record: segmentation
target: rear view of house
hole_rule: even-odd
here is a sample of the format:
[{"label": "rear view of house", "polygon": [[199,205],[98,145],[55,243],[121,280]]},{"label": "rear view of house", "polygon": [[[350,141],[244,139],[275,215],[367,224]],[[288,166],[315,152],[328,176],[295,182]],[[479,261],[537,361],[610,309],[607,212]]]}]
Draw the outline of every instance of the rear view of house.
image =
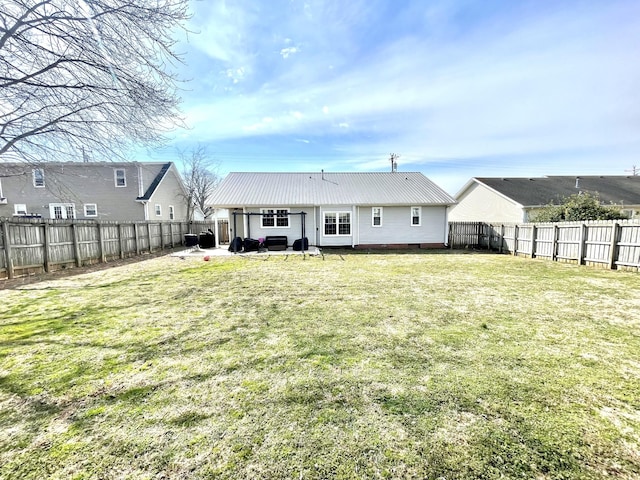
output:
[{"label": "rear view of house", "polygon": [[236,172],[228,175],[214,193],[211,202],[214,209],[229,209],[230,238],[238,237],[265,238],[269,236],[287,236],[288,246],[304,235],[312,245],[327,247],[387,247],[418,246],[423,248],[444,246],[448,238],[447,209],[455,200],[421,173],[411,172],[357,173],[246,173]]}]

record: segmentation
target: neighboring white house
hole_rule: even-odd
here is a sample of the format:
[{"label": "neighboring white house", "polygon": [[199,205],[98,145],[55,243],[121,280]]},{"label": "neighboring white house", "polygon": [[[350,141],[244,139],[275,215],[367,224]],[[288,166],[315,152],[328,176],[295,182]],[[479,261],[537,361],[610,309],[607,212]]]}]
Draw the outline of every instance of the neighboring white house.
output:
[{"label": "neighboring white house", "polygon": [[[55,219],[83,219],[129,221],[142,220],[186,220],[185,187],[174,163],[132,162],[72,162],[56,163],[50,162],[34,166],[24,163],[0,163],[0,217],[21,217],[26,216]],[[195,220],[204,218],[198,208]]]},{"label": "neighboring white house", "polygon": [[549,176],[533,178],[471,178],[455,196],[457,203],[449,213],[449,221],[481,221],[491,223],[524,223],[534,220],[536,210],[553,203],[560,204],[566,197],[583,192],[598,195],[602,204],[617,206],[631,218],[640,217],[640,176]]},{"label": "neighboring white house", "polygon": [[249,173],[234,172],[228,175],[212,195],[211,202],[214,208],[229,209],[229,237],[265,238],[269,236],[287,236],[288,245],[305,235],[312,246],[387,247],[401,246],[440,247],[446,245],[448,232],[447,208],[455,202],[453,198],[421,173],[409,172],[362,173]]}]

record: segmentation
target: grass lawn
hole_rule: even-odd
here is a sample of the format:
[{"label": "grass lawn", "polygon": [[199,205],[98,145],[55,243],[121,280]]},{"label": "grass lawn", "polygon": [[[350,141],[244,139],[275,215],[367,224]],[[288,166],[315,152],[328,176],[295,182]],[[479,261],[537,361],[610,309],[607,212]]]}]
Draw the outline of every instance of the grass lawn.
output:
[{"label": "grass lawn", "polygon": [[344,478],[494,479],[640,479],[640,275],[496,255],[436,253],[327,255],[326,259],[292,257],[185,259],[163,257],[132,265],[0,291],[0,479],[162,478],[307,479]]}]

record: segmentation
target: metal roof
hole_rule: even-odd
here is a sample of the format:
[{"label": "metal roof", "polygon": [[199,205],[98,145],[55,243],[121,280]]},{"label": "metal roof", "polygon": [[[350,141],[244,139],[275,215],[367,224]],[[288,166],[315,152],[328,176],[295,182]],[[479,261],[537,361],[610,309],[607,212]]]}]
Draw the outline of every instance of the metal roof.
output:
[{"label": "metal roof", "polygon": [[540,206],[552,203],[561,203],[567,197],[582,192],[598,194],[600,201],[606,204],[625,205],[640,205],[640,176],[548,176],[533,178],[475,178],[474,180],[485,185],[524,206]]},{"label": "metal roof", "polygon": [[261,173],[233,172],[228,174],[213,194],[210,203],[217,208],[276,206],[361,205],[378,205],[383,206],[406,205],[450,205],[456,202],[453,198],[421,173],[415,172],[337,173]]}]

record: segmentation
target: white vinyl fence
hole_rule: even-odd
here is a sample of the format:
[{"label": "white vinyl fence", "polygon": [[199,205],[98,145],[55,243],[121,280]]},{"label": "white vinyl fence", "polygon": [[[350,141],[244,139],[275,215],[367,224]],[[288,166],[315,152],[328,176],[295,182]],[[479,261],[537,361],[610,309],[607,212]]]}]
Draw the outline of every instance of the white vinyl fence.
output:
[{"label": "white vinyl fence", "polygon": [[563,261],[614,269],[640,270],[640,223],[636,219],[627,221],[606,221],[568,222],[541,224],[497,224],[478,222],[450,222],[449,227],[449,248],[478,248],[531,257],[541,257],[556,261]]}]

